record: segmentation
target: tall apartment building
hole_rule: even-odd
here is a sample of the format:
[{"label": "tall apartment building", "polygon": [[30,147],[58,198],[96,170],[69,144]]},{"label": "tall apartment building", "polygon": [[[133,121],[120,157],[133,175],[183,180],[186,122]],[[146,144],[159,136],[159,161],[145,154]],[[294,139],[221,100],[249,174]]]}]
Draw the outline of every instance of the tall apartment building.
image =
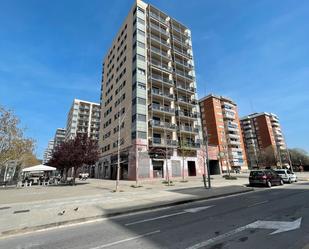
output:
[{"label": "tall apartment building", "polygon": [[[101,158],[96,176],[101,178],[116,178],[118,142],[120,142],[121,158],[121,177],[129,179],[141,178],[166,177],[168,171],[170,177],[181,176],[184,161],[185,175],[197,175],[203,173],[203,161],[199,155],[201,140],[201,133],[196,88],[194,65],[190,30],[185,26],[165,13],[151,5],[140,1],[136,1],[122,25],[104,59],[101,98],[101,114],[102,120],[99,143],[101,150]],[[120,139],[118,140],[118,132],[120,128]],[[183,160],[182,154],[187,154]]]},{"label": "tall apartment building", "polygon": [[42,163],[45,164],[50,160],[54,149],[54,140],[50,140],[48,143],[48,145],[44,152],[43,157],[43,159]]},{"label": "tall apartment building", "polygon": [[100,114],[100,104],[77,99],[74,99],[73,103],[68,114],[67,123],[65,139],[67,140],[75,137],[77,133],[87,133],[89,137],[95,139],[99,139]]},{"label": "tall apartment building", "polygon": [[254,167],[259,166],[260,157],[263,150],[268,150],[268,153],[273,152],[275,158],[281,158],[280,151],[286,151],[287,149],[286,145],[280,125],[278,116],[274,114],[270,113],[262,112],[264,113],[254,113],[247,116],[241,118],[241,122],[242,130],[246,148],[248,161],[250,167]]},{"label": "tall apartment building", "polygon": [[65,141],[66,131],[66,129],[62,128],[57,128],[54,138],[54,148],[55,148],[61,144],[61,143]]},{"label": "tall apartment building", "polygon": [[208,134],[208,144],[218,146],[219,153],[218,157],[221,165],[221,171],[225,172],[229,169],[241,169],[239,170],[247,169],[247,163],[245,150],[241,130],[237,107],[236,103],[230,99],[222,96],[218,96],[210,94],[199,101],[201,113],[202,124],[204,135]]}]

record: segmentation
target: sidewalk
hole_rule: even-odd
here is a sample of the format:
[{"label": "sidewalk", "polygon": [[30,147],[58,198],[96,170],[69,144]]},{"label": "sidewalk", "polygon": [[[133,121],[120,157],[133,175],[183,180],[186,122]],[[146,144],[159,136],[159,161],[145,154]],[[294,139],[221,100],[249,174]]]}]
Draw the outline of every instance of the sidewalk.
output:
[{"label": "sidewalk", "polygon": [[121,192],[114,193],[115,181],[110,181],[94,179],[90,179],[85,182],[77,181],[78,185],[74,186],[49,186],[51,187],[34,186],[30,188],[0,190],[0,238],[7,235],[42,229],[44,228],[105,217],[115,216],[115,215],[173,205],[205,199],[252,191],[252,189],[244,186],[249,180],[242,178],[235,180],[226,180],[219,176],[214,176],[212,181],[213,189],[204,189],[202,179],[198,178],[190,178],[188,182],[184,183],[180,182],[174,182],[175,186],[167,186],[160,181],[142,182],[143,187],[137,188],[130,187],[136,182],[128,181],[121,181],[120,186]]}]

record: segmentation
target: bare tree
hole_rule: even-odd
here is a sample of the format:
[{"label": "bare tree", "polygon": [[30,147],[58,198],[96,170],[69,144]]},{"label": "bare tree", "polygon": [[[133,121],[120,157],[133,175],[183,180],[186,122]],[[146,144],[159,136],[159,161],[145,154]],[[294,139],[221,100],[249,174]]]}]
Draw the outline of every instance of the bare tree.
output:
[{"label": "bare tree", "polygon": [[4,174],[4,182],[5,180],[7,163],[12,160],[20,161],[23,155],[31,153],[32,155],[34,148],[34,142],[32,139],[24,137],[24,129],[19,127],[20,121],[18,117],[10,110],[5,109],[4,107],[0,106],[0,171],[3,167],[5,169]]}]

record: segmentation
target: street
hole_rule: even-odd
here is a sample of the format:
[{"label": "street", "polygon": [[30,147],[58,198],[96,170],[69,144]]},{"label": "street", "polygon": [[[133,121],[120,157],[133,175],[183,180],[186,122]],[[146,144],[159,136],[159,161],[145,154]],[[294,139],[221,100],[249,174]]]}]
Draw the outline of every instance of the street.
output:
[{"label": "street", "polygon": [[216,249],[227,248],[255,248],[281,248],[308,248],[309,242],[309,183],[301,183],[279,187],[274,187],[270,189],[258,188],[254,192],[228,197],[182,205],[173,207],[121,216],[85,224],[65,227],[7,238],[0,240],[0,248],[47,248],[73,248],[78,249],[121,248],[208,248]]}]

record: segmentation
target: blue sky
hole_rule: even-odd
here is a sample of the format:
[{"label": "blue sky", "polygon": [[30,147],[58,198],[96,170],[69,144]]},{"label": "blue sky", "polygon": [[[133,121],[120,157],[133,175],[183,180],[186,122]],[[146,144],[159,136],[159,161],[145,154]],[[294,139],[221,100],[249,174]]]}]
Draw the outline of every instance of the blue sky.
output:
[{"label": "blue sky", "polygon": [[[309,32],[309,0],[260,0],[256,1],[246,0],[191,0],[174,0],[148,1],[189,27],[192,34],[199,98],[211,92],[231,97],[238,103],[240,116],[253,112],[273,112],[279,115],[284,133],[289,147],[300,147],[309,151]],[[112,1],[90,0],[0,0],[0,104],[13,109],[21,119],[22,123],[27,129],[27,135],[37,139],[37,155],[41,157],[49,139],[53,137],[57,127],[64,127],[66,123],[66,116],[73,99],[77,98],[99,102],[102,58],[134,1],[116,0]]]}]

